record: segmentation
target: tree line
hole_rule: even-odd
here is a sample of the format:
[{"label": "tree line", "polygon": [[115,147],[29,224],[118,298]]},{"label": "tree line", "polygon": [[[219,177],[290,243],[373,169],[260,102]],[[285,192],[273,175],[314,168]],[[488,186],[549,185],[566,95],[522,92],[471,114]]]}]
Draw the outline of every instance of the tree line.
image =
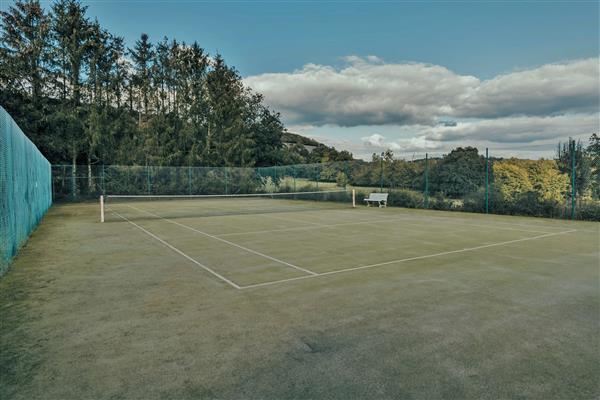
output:
[{"label": "tree line", "polygon": [[262,96],[245,87],[239,74],[220,54],[211,56],[196,42],[190,44],[167,38],[154,42],[144,33],[131,48],[127,48],[122,37],[114,35],[86,15],[86,7],[78,0],[56,0],[46,12],[38,0],[18,1],[1,14],[0,55],[0,102],[52,164],[84,164],[91,172],[91,166],[103,164],[209,166],[261,166],[353,157],[348,152],[341,154],[334,149],[319,144],[316,154],[309,153],[300,145],[283,146],[282,139],[285,129],[278,114],[264,105]]},{"label": "tree line", "polygon": [[590,136],[588,144],[570,139],[567,143],[558,143],[555,159],[528,160],[513,158],[505,159],[491,156],[486,164],[485,156],[473,147],[458,147],[442,157],[409,161],[395,159],[393,153],[388,150],[383,155],[373,154],[370,162],[353,162],[343,169],[329,168],[320,174],[328,180],[336,180],[340,187],[348,184],[359,187],[378,188],[391,192],[390,204],[417,208],[425,206],[430,208],[447,210],[456,209],[479,212],[485,211],[485,198],[486,168],[488,183],[488,202],[493,213],[529,215],[554,217],[565,216],[570,212],[574,180],[575,196],[579,218],[600,220],[600,136],[595,133]]}]

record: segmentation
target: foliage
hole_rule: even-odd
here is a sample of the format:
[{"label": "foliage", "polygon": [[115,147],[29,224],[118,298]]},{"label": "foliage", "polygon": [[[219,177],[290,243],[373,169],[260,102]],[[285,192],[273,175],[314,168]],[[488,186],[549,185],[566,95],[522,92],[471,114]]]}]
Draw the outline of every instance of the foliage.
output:
[{"label": "foliage", "polygon": [[475,191],[484,184],[485,176],[485,158],[479,155],[477,149],[473,147],[460,147],[453,150],[442,159],[432,171],[431,180],[432,185],[431,190],[434,192],[441,192],[451,197],[460,197]]},{"label": "foliage", "polygon": [[346,186],[348,183],[348,178],[346,174],[344,172],[340,171],[336,174],[336,185],[340,187],[346,187]]},{"label": "foliage", "polygon": [[424,202],[424,198],[422,193],[406,189],[400,189],[392,192],[389,197],[388,202],[389,205],[410,208],[419,208],[423,207]]},{"label": "foliage", "polygon": [[155,43],[144,33],[132,48],[126,49],[122,38],[112,34],[87,16],[87,8],[78,0],[57,0],[47,14],[37,0],[20,0],[1,14],[0,81],[0,102],[53,164],[86,164],[90,167],[95,164],[215,166],[256,166],[352,159],[352,155],[320,144],[310,153],[303,145],[289,150],[284,147],[281,139],[286,131],[277,114],[262,104],[262,96],[245,87],[238,72],[227,64],[220,54],[211,56],[195,42],[190,44],[165,38]]},{"label": "foliage", "polygon": [[[569,181],[571,184],[573,177],[573,173],[575,176],[575,184],[576,196],[581,197],[585,196],[588,189],[591,183],[592,175],[592,161],[588,155],[581,142],[569,139],[568,143],[558,143],[556,160],[560,171],[569,176]],[[573,171],[573,160],[575,168]]]},{"label": "foliage", "polygon": [[508,160],[500,161],[495,162],[493,166],[494,182],[494,187],[501,197],[503,201],[512,202],[517,201],[525,193],[530,192],[534,192],[537,197],[544,201],[552,201],[559,203],[563,201],[569,185],[568,178],[565,174],[561,174],[555,161],[551,160],[521,160],[512,158]]},{"label": "foliage", "polygon": [[579,219],[593,221],[600,221],[600,201],[596,200],[591,201],[586,201],[581,203],[578,209],[578,214]]},{"label": "foliage", "polygon": [[522,166],[517,164],[515,159],[508,162],[496,162],[493,166],[493,171],[495,179],[495,187],[500,193],[503,199],[507,201],[513,201],[524,192],[533,191],[533,185],[530,180],[527,169]]},{"label": "foliage", "polygon": [[600,135],[593,133],[589,140],[589,145],[587,148],[587,153],[590,160],[592,172],[592,194],[595,199],[600,199]]}]

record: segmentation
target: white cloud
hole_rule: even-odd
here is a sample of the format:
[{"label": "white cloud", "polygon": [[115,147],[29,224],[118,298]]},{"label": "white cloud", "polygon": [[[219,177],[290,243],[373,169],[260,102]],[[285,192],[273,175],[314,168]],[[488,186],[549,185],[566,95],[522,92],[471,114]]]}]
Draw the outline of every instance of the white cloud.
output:
[{"label": "white cloud", "polygon": [[365,137],[362,138],[363,143],[368,146],[383,147],[387,146],[386,145],[384,141],[385,137],[379,134],[373,134],[373,135]]},{"label": "white cloud", "polygon": [[442,144],[436,141],[430,140],[424,136],[418,136],[405,139],[388,140],[383,135],[377,134],[373,134],[369,136],[361,138],[365,147],[371,148],[375,151],[390,149],[399,153],[418,151],[439,150],[443,147]]},{"label": "white cloud", "polygon": [[593,112],[598,110],[600,85],[599,58],[592,58],[559,64],[550,64],[534,69],[501,75],[489,80],[484,81],[465,96],[464,102],[456,106],[455,115],[459,116],[482,117],[499,117],[513,115],[546,115],[569,112]]},{"label": "white cloud", "polygon": [[425,130],[419,134],[429,140],[444,142],[459,141],[486,141],[492,143],[531,143],[550,140],[555,141],[568,137],[589,134],[598,131],[599,126],[598,114],[563,114],[565,115],[540,117],[536,116],[530,117],[511,117],[460,122],[453,126],[438,126]]},{"label": "white cloud", "polygon": [[266,102],[281,112],[289,123],[307,123],[317,125],[334,124],[340,126],[428,123],[433,124],[438,115],[446,115],[452,111],[452,104],[474,85],[478,82],[477,78],[468,76],[459,76],[441,66],[414,63],[398,64],[383,64],[352,56],[345,59],[351,65],[339,71],[329,66],[307,64],[301,70],[290,73],[279,73],[265,74],[246,78],[245,82],[257,91],[265,95]]},{"label": "white cloud", "polygon": [[501,117],[516,115],[548,115],[569,112],[591,112],[598,109],[599,101],[599,58],[593,58],[543,66],[529,70],[510,73],[483,81],[473,76],[457,74],[442,66],[419,63],[385,64],[375,56],[366,57],[349,56],[344,58],[349,65],[339,71],[330,66],[307,64],[300,70],[289,73],[272,73],[245,78],[247,84],[265,95],[265,100],[276,109],[281,111],[288,122],[320,125],[331,124],[346,126],[395,124],[402,125],[419,123],[433,125],[441,118],[476,118]]},{"label": "white cloud", "polygon": [[[570,136],[583,137],[599,131],[600,81],[599,57],[544,65],[537,68],[507,73],[484,81],[474,76],[458,74],[442,66],[409,62],[393,64],[387,63],[375,56],[349,56],[344,58],[347,65],[340,70],[326,65],[308,64],[295,72],[266,74],[249,77],[245,80],[248,85],[265,95],[266,102],[281,112],[286,123],[313,128],[322,132],[329,127],[337,127],[336,137],[329,137],[329,144],[345,144],[341,146],[363,156],[389,147],[398,154],[416,151],[444,151],[459,145],[490,145],[515,152],[538,151],[548,156],[556,142]],[[353,131],[364,126],[369,128],[352,141],[340,137],[340,130]],[[386,134],[376,133],[379,127],[385,128]],[[399,133],[397,137],[389,133],[396,128]]]}]

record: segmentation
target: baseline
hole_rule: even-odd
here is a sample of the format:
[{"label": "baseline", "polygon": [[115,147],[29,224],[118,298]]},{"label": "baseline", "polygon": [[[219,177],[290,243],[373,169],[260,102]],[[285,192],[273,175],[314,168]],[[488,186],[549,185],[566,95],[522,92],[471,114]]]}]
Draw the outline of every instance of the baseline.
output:
[{"label": "baseline", "polygon": [[576,229],[559,232],[547,233],[542,235],[506,241],[461,249],[413,257],[388,261],[374,264],[351,267],[338,270],[320,273],[314,275],[297,277],[249,285],[243,286],[240,288],[241,290],[272,285],[304,279],[313,278],[365,269],[373,268],[405,262],[444,256],[447,255],[473,251],[493,247],[502,246],[524,241],[535,240],[548,237],[576,232]]}]

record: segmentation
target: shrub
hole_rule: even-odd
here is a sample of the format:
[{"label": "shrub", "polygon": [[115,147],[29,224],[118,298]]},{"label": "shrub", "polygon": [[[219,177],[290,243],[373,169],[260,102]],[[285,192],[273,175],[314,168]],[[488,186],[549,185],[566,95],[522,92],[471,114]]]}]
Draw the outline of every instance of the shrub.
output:
[{"label": "shrub", "polygon": [[429,199],[429,208],[436,210],[448,211],[453,209],[456,208],[454,203],[451,199],[445,198],[440,192],[433,197]]},{"label": "shrub", "polygon": [[392,206],[404,207],[409,208],[419,208],[423,207],[424,203],[424,198],[422,193],[406,189],[399,189],[391,192],[388,200],[388,204]]},{"label": "shrub", "polygon": [[347,175],[343,172],[341,172],[341,171],[337,173],[336,178],[336,185],[340,187],[345,187],[348,183],[348,179]]},{"label": "shrub", "polygon": [[592,201],[586,202],[581,204],[579,208],[578,214],[578,218],[583,220],[594,221],[600,221],[600,201]]}]

